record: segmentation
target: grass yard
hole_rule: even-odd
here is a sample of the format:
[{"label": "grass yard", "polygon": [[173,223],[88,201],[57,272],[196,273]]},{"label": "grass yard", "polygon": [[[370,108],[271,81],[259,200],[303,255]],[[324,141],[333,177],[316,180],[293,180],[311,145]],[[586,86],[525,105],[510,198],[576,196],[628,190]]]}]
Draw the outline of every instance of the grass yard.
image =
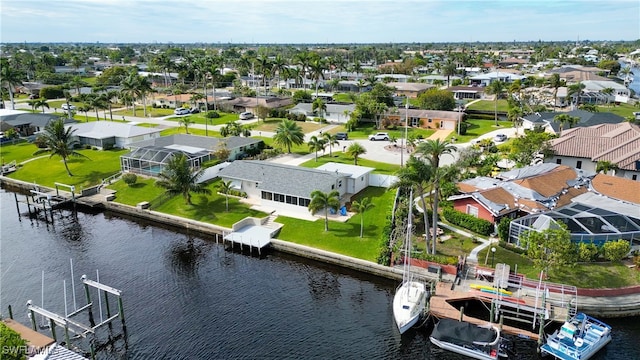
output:
[{"label": "grass yard", "polygon": [[[309,146],[305,143],[299,145],[291,145],[291,154],[305,155],[310,153]],[[287,148],[276,144],[272,137],[256,136],[252,136],[255,138],[261,139],[266,145],[277,149],[277,148],[281,149],[283,153],[287,153]],[[252,130],[252,135],[256,135],[256,130]],[[257,132],[259,134],[261,132]]]},{"label": "grass yard", "polygon": [[[404,134],[404,128],[398,128],[394,130],[384,129],[381,130],[375,129],[374,124],[367,126],[361,126],[352,132],[348,132],[349,139],[367,139],[368,141],[368,136],[374,134],[378,132],[387,132],[390,136],[394,136],[398,139],[403,138]],[[421,137],[425,139],[431,136],[436,130],[417,128],[408,128],[407,133],[409,137],[413,136],[417,138]],[[338,132],[346,132],[344,125],[340,125],[330,130],[330,132],[334,134]]]},{"label": "grass yard", "polygon": [[[321,156],[321,153],[318,154],[318,159],[317,163],[314,158],[299,165],[308,168],[315,168],[329,162],[333,162],[354,165],[354,159],[341,151],[336,152],[334,148],[333,157],[330,157],[328,151],[325,156]],[[358,160],[358,165],[362,166],[375,168],[375,173],[390,175],[395,174],[400,169],[399,165],[378,162],[366,159],[360,158]]]},{"label": "grass yard", "polygon": [[[636,285],[640,285],[640,271],[629,268],[623,264],[617,263],[596,263],[584,264],[580,263],[550,272],[548,281],[567,284],[582,288],[612,288]],[[507,263],[513,270],[516,264],[518,272],[527,276],[527,278],[535,280],[539,278],[539,270],[534,267],[532,261],[526,257],[504,248],[496,246],[495,263]],[[492,262],[492,255],[486,256],[490,248],[482,250],[478,255],[479,264],[484,266],[486,258],[488,260],[486,265],[490,266]]]},{"label": "grass yard", "polygon": [[[491,100],[481,100],[467,106],[467,109],[471,110],[484,111],[495,111],[495,101]],[[508,105],[507,100],[503,99],[499,99],[497,103],[497,111],[502,112],[508,112]]]},{"label": "grass yard", "polygon": [[107,187],[117,191],[115,202],[134,206],[141,201],[148,201],[152,203],[151,210],[230,228],[235,222],[250,216],[262,218],[268,214],[250,209],[248,205],[241,203],[237,198],[229,197],[229,212],[226,211],[225,196],[217,193],[220,180],[207,184],[207,188],[211,190],[211,195],[192,194],[192,205],[186,204],[183,197],[180,195],[164,199],[165,190],[155,185],[156,179],[139,177],[137,183],[130,187],[123,181],[117,181]]},{"label": "grass yard", "polygon": [[[278,126],[283,119],[277,118],[270,118],[266,120],[258,122],[253,124],[254,126],[252,130],[254,132],[264,131],[269,132],[275,132]],[[326,124],[322,124],[315,122],[298,122],[297,120],[296,124],[302,128],[302,130],[305,134],[314,131],[318,130],[326,126]]]},{"label": "grass yard", "polygon": [[465,135],[458,136],[454,131],[449,135],[448,140],[452,137],[456,137],[458,143],[468,142],[477,137],[485,134],[491,131],[497,130],[501,128],[507,128],[512,127],[512,123],[508,121],[498,121],[499,126],[497,128],[495,125],[495,120],[475,119],[469,119],[465,121],[470,124]]},{"label": "grass yard", "polygon": [[33,157],[33,153],[39,149],[33,144],[25,141],[20,143],[9,145],[6,144],[0,145],[0,157],[2,163],[9,163],[15,160],[18,163],[29,159]]},{"label": "grass yard", "polygon": [[352,95],[349,93],[335,93],[333,96],[334,101],[346,103],[353,103],[352,99]]},{"label": "grass yard", "polygon": [[[127,108],[123,110],[113,111],[113,116],[127,116],[144,117],[144,107],[136,107],[135,112],[135,116],[132,108]],[[154,108],[150,106],[147,106],[147,116],[152,117],[162,117],[166,116],[173,115],[173,109]]]},{"label": "grass yard", "polygon": [[633,112],[637,112],[640,111],[640,107],[637,107],[633,105],[621,103],[620,105],[612,106],[598,106],[599,112],[610,112],[623,117],[626,118],[633,115]]},{"label": "grass yard", "polygon": [[375,206],[364,214],[364,238],[359,238],[361,214],[355,215],[345,223],[329,221],[329,232],[324,232],[324,218],[313,222],[280,216],[275,221],[285,225],[278,236],[280,239],[361,259],[375,262],[379,252],[381,242],[380,235],[387,215],[391,210],[391,204],[395,193],[384,188],[370,187],[357,195],[354,200],[369,197]]},{"label": "grass yard", "polygon": [[[165,129],[160,132],[161,136],[167,136],[177,134],[186,134],[185,128],[181,126],[179,127],[174,127]],[[189,128],[189,134],[192,135],[206,136],[207,131],[205,129]],[[209,128],[208,133],[208,137],[221,137],[220,133]]]},{"label": "grass yard", "polygon": [[[232,122],[239,121],[239,115],[234,113],[227,113],[217,112],[220,114],[220,118],[207,119],[204,113],[201,113],[188,115],[196,124],[200,124],[204,125],[207,120],[209,125],[221,125],[226,124]],[[168,118],[166,120],[179,122],[181,117],[182,116],[177,116]],[[172,111],[167,115],[173,115],[173,110],[168,109]]]},{"label": "grass yard", "polygon": [[45,153],[45,157],[36,159],[25,164],[8,177],[53,188],[55,182],[71,185],[78,187],[89,187],[101,183],[103,179],[108,177],[120,171],[120,156],[129,151],[120,149],[106,151],[94,150],[78,150],[78,152],[90,158],[73,157],[67,160],[70,171],[75,175],[70,177],[67,173],[60,157],[56,156],[50,157]]}]

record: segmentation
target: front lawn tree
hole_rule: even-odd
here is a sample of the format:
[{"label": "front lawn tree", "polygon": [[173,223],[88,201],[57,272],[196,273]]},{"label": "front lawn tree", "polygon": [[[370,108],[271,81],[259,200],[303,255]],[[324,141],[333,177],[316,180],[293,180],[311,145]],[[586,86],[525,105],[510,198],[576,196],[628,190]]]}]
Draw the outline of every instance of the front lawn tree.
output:
[{"label": "front lawn tree", "polygon": [[353,142],[347,149],[347,153],[348,155],[353,157],[354,159],[354,165],[358,165],[358,157],[363,154],[367,152],[365,148],[360,144],[356,142]]},{"label": "front lawn tree", "polygon": [[225,195],[225,199],[226,211],[227,213],[229,210],[229,204],[228,200],[229,194],[233,189],[232,180],[226,181],[223,180],[219,185],[219,191],[223,194]]},{"label": "front lawn tree", "polygon": [[88,158],[88,157],[74,150],[75,146],[80,144],[78,140],[74,139],[75,128],[69,127],[65,129],[64,122],[61,118],[50,122],[45,128],[43,133],[40,137],[41,141],[45,144],[45,148],[35,152],[34,156],[42,153],[49,152],[51,158],[55,155],[61,157],[68,175],[73,176],[68,166],[67,159],[70,157],[79,157]]},{"label": "front lawn tree", "polygon": [[178,121],[181,126],[184,126],[186,134],[189,134],[188,127],[196,122],[189,116],[183,116],[185,117],[181,117],[179,121]]},{"label": "front lawn tree", "polygon": [[354,201],[351,206],[352,209],[356,212],[360,214],[361,220],[360,238],[364,237],[363,236],[364,220],[364,213],[375,206],[370,200],[368,197],[364,197],[366,198],[363,198],[359,201]]},{"label": "front lawn tree", "polygon": [[317,163],[318,157],[318,151],[324,151],[326,144],[326,140],[322,138],[318,138],[317,136],[311,136],[310,141],[309,140],[308,145],[310,149],[311,150],[315,152],[315,160]]},{"label": "front lawn tree", "polygon": [[325,193],[319,190],[316,190],[311,193],[311,200],[308,207],[309,210],[312,214],[324,209],[325,223],[325,231],[329,231],[328,216],[329,209],[331,209],[337,213],[340,204],[338,191],[334,190],[328,193]]},{"label": "front lawn tree", "polygon": [[275,134],[273,138],[275,143],[279,145],[287,148],[287,152],[291,154],[291,145],[299,145],[303,144],[304,140],[304,134],[301,127],[294,122],[293,120],[283,119],[276,129]]},{"label": "front lawn tree", "polygon": [[332,146],[335,145],[339,145],[339,141],[337,140],[337,136],[328,132],[323,132],[322,136],[330,150],[330,157],[334,157],[332,155]]},{"label": "front lawn tree", "polygon": [[505,83],[497,79],[489,84],[486,88],[485,91],[489,94],[494,95],[494,107],[495,121],[495,125],[498,126],[498,122],[497,107],[498,100],[505,89]]},{"label": "front lawn tree", "polygon": [[182,195],[186,204],[192,205],[191,198],[191,193],[202,194],[209,194],[212,192],[202,183],[198,183],[198,179],[202,176],[204,169],[194,171],[190,165],[187,158],[183,153],[173,155],[159,175],[160,179],[156,183],[156,185],[165,189],[171,195]]},{"label": "front lawn tree", "polygon": [[541,231],[526,231],[520,239],[527,250],[527,256],[532,260],[535,267],[548,274],[550,270],[553,270],[565,265],[569,264],[575,260],[576,255],[575,248],[570,238],[570,233],[563,225],[561,228],[553,229],[548,229]]}]

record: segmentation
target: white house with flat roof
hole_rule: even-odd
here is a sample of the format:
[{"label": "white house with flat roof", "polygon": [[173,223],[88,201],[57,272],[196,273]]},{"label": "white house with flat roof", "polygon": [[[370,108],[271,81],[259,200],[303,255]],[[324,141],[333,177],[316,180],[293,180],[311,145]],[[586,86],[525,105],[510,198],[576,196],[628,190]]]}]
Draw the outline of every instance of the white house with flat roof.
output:
[{"label": "white house with flat roof", "polygon": [[160,137],[161,129],[144,127],[119,122],[103,121],[94,121],[96,122],[76,123],[65,126],[72,128],[74,132],[74,137],[82,144],[93,146],[102,149],[111,147],[122,148],[127,148],[130,144],[141,141],[158,138]]}]

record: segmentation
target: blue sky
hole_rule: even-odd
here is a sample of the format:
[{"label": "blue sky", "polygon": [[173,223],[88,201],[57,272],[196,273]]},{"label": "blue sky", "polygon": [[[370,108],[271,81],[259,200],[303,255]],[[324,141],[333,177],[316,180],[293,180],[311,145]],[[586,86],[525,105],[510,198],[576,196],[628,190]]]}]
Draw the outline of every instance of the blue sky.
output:
[{"label": "blue sky", "polygon": [[463,0],[372,0],[323,0],[261,0],[255,1],[229,0],[0,0],[0,42],[54,42],[147,43],[154,42],[195,43],[364,43],[514,41],[588,40],[640,40],[640,0],[541,0],[531,1],[521,0],[477,1]]}]

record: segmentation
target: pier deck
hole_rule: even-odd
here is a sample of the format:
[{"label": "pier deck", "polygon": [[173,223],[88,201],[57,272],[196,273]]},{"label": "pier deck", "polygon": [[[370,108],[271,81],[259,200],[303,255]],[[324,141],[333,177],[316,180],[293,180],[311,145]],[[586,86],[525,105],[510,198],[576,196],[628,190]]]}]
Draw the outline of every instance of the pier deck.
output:
[{"label": "pier deck", "polygon": [[[491,302],[491,299],[483,297],[471,292],[465,291],[451,290],[451,283],[439,282],[436,288],[436,293],[430,298],[429,311],[431,315],[440,318],[446,318],[460,320],[460,310],[451,305],[449,301],[479,300]],[[505,333],[515,335],[524,336],[536,340],[539,338],[539,334],[511,326],[503,325],[501,330]],[[488,321],[464,315],[462,320],[477,325],[486,325]],[[529,306],[533,307],[536,305],[529,299],[523,299]]]}]

